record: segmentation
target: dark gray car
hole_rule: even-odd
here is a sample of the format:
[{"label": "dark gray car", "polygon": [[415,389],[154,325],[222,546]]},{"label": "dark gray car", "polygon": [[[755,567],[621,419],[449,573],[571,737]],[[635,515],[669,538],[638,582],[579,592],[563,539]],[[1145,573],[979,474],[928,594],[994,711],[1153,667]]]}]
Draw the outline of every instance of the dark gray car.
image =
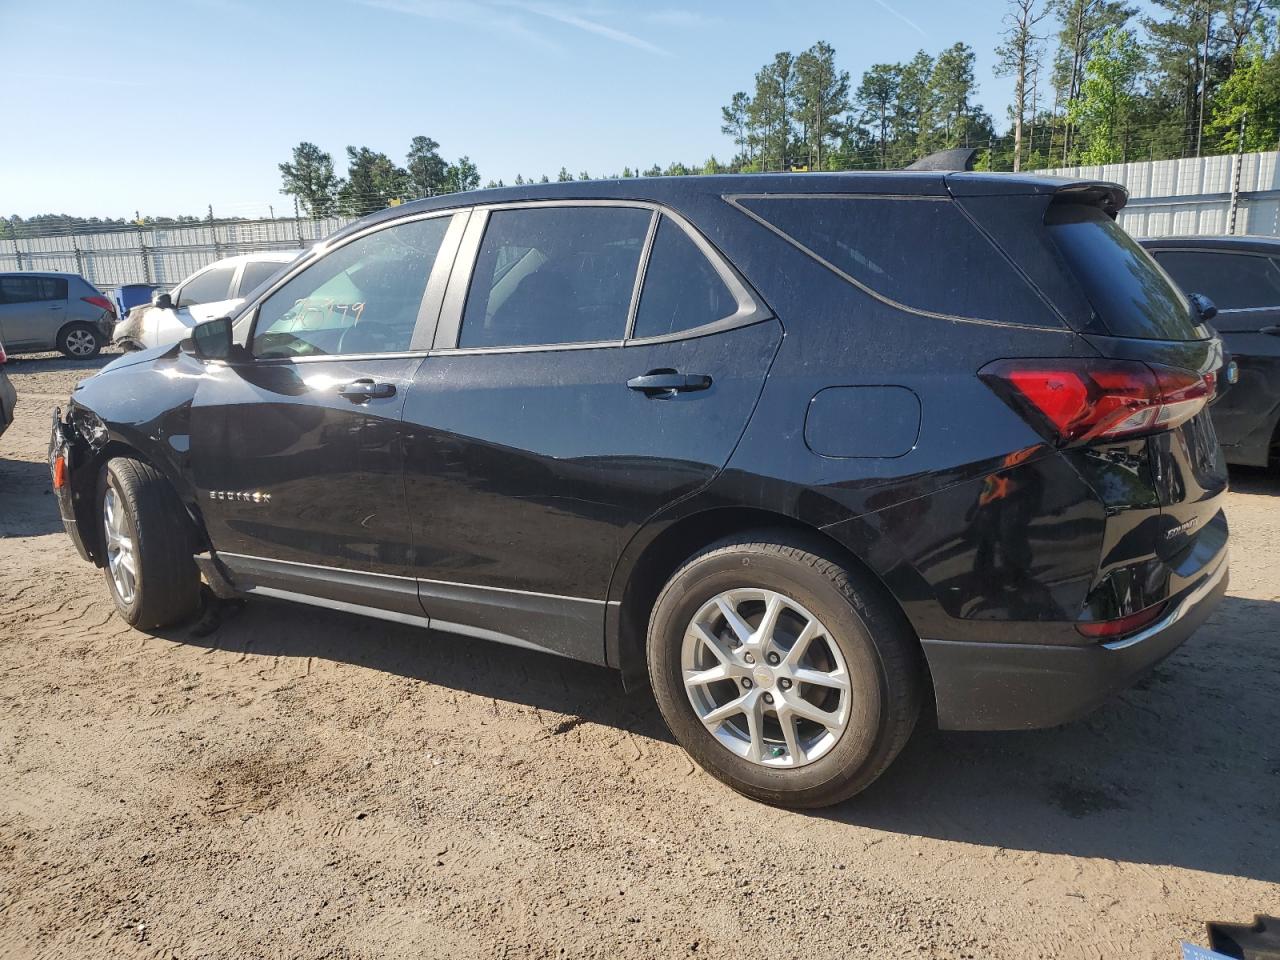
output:
[{"label": "dark gray car", "polygon": [[110,341],[116,318],[115,309],[110,300],[84,278],[76,274],[24,271],[0,273],[0,338],[12,353],[58,350],[74,359],[91,359]]},{"label": "dark gray car", "polygon": [[1239,380],[1211,410],[1226,459],[1233,464],[1264,466],[1280,457],[1280,239],[1259,237],[1174,237],[1140,241],[1185,292],[1207,295],[1219,309],[1212,322],[1239,366]]},{"label": "dark gray car", "polygon": [[16,403],[16,391],[4,370],[4,364],[7,360],[4,344],[0,341],[0,434],[4,433],[13,420]]}]

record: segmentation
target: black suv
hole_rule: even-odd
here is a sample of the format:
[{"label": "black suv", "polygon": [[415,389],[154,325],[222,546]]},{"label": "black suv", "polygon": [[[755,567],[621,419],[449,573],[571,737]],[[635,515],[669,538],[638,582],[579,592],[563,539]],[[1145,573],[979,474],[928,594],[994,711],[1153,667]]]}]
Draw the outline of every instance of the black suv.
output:
[{"label": "black suv", "polygon": [[50,457],[62,518],[84,557],[102,566],[119,614],[143,629],[173,624],[197,611],[203,579],[217,596],[270,595],[619,667],[629,683],[647,676],[674,737],[711,773],[753,798],[803,807],[833,803],[866,787],[903,747],[925,703],[943,728],[996,730],[1054,725],[1082,715],[1172,651],[1206,616],[1227,585],[1226,473],[1208,412],[1223,351],[1189,303],[1113,221],[1126,196],[1117,185],[1031,177],[937,172],[677,178],[558,184],[441,197],[380,212],[342,231],[299,260],[231,317],[198,326],[187,344],[125,356],[81,384],[55,425]]},{"label": "black suv", "polygon": [[1246,237],[1168,237],[1141,241],[1143,245],[1184,291],[1210,297],[1217,311],[1211,318],[1213,328],[1220,333],[1228,354],[1238,362],[1239,380],[1213,408],[1213,419],[1228,463],[1257,466],[1280,463],[1280,238]]}]

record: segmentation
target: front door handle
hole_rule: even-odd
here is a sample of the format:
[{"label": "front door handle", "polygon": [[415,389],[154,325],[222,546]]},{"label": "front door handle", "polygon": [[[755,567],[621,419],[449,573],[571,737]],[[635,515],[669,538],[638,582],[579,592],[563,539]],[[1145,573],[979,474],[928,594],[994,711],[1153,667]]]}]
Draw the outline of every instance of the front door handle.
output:
[{"label": "front door handle", "polygon": [[395,395],[396,389],[394,384],[377,382],[371,379],[357,379],[341,386],[338,391],[340,395],[355,403],[364,403],[372,399],[380,399],[389,398]]},{"label": "front door handle", "polygon": [[1259,332],[1265,334],[1276,336],[1280,336],[1280,325],[1273,325],[1262,328]]},{"label": "front door handle", "polygon": [[691,375],[681,374],[669,369],[648,371],[645,375],[635,377],[627,381],[628,388],[641,392],[650,397],[669,397],[681,392],[688,392],[704,390],[710,387],[712,382],[711,377],[704,375]]}]

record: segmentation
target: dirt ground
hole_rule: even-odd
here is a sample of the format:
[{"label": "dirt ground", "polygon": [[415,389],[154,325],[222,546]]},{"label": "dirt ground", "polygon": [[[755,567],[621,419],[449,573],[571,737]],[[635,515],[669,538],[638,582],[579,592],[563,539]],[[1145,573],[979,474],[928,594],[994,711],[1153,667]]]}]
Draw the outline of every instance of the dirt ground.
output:
[{"label": "dirt ground", "polygon": [[89,958],[570,957],[1176,958],[1179,938],[1206,944],[1203,923],[1280,912],[1280,476],[1236,472],[1228,507],[1234,541],[1231,593],[1207,626],[1147,681],[1085,721],[1052,731],[994,735],[922,733],[871,791],[831,811],[804,815],[749,803],[694,768],[666,732],[649,697],[624,694],[612,672],[520,650],[271,601],[256,601],[207,638],[181,628],[157,637],[132,630],[114,616],[100,572],[79,561],[61,529],[44,462],[49,413],[96,364],[48,358],[14,360],[7,369],[21,396],[17,422],[0,440],[0,956]]}]

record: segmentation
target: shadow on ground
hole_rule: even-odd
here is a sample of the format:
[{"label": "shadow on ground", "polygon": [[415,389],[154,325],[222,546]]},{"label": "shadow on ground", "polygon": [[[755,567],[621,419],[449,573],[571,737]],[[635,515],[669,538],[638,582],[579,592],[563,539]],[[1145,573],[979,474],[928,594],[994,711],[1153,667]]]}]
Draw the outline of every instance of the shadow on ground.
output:
[{"label": "shadow on ground", "polygon": [[[1229,597],[1201,631],[1142,683],[1084,721],[1053,730],[989,734],[941,733],[923,726],[891,769],[863,795],[817,816],[905,835],[921,835],[997,848],[1092,857],[1144,864],[1171,865],[1280,883],[1280,756],[1275,739],[1280,728],[1280,698],[1276,694],[1274,638],[1280,637],[1280,603]],[[173,641],[274,656],[332,659],[619,728],[654,739],[671,741],[648,692],[623,693],[615,672],[524,650],[277,602],[256,601],[206,639],[193,636],[190,630],[169,632]]]},{"label": "shadow on ground", "polygon": [[33,537],[63,531],[63,526],[52,490],[49,468],[45,462],[0,459],[0,537]]}]

